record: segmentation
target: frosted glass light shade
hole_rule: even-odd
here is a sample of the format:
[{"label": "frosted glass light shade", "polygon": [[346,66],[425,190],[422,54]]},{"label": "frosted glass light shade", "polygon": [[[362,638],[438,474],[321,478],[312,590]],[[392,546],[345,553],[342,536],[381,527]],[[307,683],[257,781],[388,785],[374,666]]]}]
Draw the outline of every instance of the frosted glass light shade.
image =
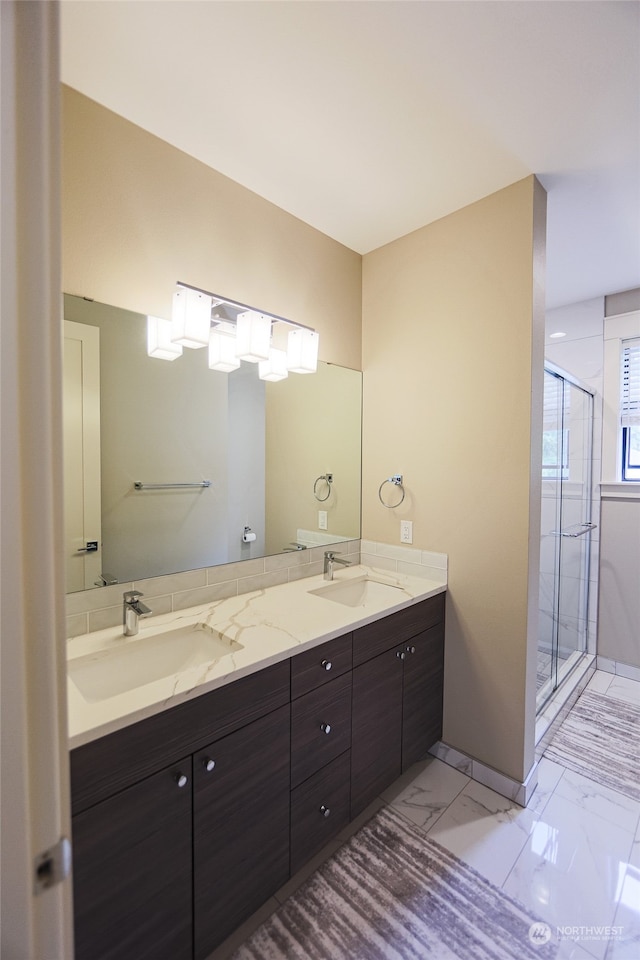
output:
[{"label": "frosted glass light shade", "polygon": [[228,373],[240,367],[241,362],[236,356],[236,347],[235,328],[231,323],[223,322],[211,330],[209,344],[208,365],[210,369]]},{"label": "frosted glass light shade", "polygon": [[275,382],[284,379],[288,376],[287,361],[287,356],[286,351],[275,348],[271,348],[268,360],[259,361],[259,378],[266,381]]},{"label": "frosted glass light shade", "polygon": [[307,329],[297,328],[290,331],[288,335],[287,366],[290,372],[301,373],[315,373],[317,369],[319,336],[315,331]]},{"label": "frosted glass light shade", "polygon": [[183,350],[182,346],[171,341],[172,331],[172,326],[171,322],[165,319],[151,316],[147,316],[147,352],[150,357],[158,358],[171,361],[182,355]]},{"label": "frosted glass light shade", "polygon": [[199,348],[208,346],[211,323],[211,297],[198,291],[185,288],[179,288],[174,292],[172,316],[172,341],[188,348]]},{"label": "frosted glass light shade", "polygon": [[251,311],[237,314],[237,334],[236,355],[239,359],[251,362],[258,362],[262,360],[268,360],[270,348],[271,320],[269,316]]}]

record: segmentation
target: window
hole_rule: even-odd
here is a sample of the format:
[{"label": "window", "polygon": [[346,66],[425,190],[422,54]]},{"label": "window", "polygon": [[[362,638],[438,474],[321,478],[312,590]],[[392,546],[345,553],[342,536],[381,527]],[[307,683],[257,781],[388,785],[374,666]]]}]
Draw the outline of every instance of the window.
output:
[{"label": "window", "polygon": [[605,318],[604,329],[602,470],[600,490],[602,495],[640,500],[640,452],[638,444],[640,419],[640,309],[624,314]]},{"label": "window", "polygon": [[542,475],[543,479],[569,479],[569,429],[562,430],[556,429],[544,429],[543,434],[543,452]]},{"label": "window", "polygon": [[640,481],[640,426],[622,428],[622,453],[623,457],[622,468],[622,476],[623,480],[629,480]]},{"label": "window", "polygon": [[621,447],[622,458],[621,473],[623,481],[640,481],[640,338],[621,341],[620,403]]},{"label": "window", "polygon": [[544,382],[542,462],[542,479],[566,480],[569,476],[569,432],[568,425],[570,421],[570,392],[565,388],[564,379],[545,367]]}]

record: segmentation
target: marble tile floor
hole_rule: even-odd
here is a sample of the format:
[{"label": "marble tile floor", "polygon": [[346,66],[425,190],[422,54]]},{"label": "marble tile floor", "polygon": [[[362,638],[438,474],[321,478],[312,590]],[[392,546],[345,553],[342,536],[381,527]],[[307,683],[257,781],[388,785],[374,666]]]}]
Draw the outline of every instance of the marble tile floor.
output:
[{"label": "marble tile floor", "polygon": [[[345,831],[283,888],[208,959],[224,960],[328,857],[332,855],[377,809],[387,804],[545,921],[558,941],[558,960],[640,960],[640,803],[543,757],[539,766],[539,783],[530,804],[525,810],[434,757],[418,763],[386,791]],[[586,689],[640,705],[640,682],[597,671]]]}]

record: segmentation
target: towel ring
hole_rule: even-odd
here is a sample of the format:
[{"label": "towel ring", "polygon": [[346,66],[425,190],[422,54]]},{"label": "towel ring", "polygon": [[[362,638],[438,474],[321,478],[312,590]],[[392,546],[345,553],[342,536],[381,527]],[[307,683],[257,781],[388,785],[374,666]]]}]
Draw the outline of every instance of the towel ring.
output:
[{"label": "towel ring", "polygon": [[[325,502],[329,497],[331,493],[331,485],[333,481],[333,474],[329,473],[319,476],[314,483],[313,492],[316,499],[320,502]],[[318,484],[323,480],[327,485],[327,491],[326,496],[322,497],[319,496],[317,490]]]},{"label": "towel ring", "polygon": [[[401,505],[405,497],[405,492],[403,484],[403,475],[393,475],[393,476],[383,481],[379,487],[378,496],[383,506],[390,509],[394,509]],[[400,488],[402,494],[400,500],[394,504],[385,503],[382,497],[382,488],[388,483],[392,484]]]}]

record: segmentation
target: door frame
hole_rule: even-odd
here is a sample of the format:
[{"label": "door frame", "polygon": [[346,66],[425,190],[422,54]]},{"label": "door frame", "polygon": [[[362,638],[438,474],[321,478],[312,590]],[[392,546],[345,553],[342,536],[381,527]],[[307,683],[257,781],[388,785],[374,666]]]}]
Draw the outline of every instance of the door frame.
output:
[{"label": "door frame", "polygon": [[2,241],[0,323],[2,340],[0,389],[1,393],[2,519],[1,727],[2,855],[0,953],[9,960],[71,960],[73,954],[71,877],[36,892],[36,864],[64,838],[71,836],[67,736],[65,608],[63,565],[62,427],[59,2],[26,2],[6,0],[0,4],[0,88],[2,123],[0,185],[2,193]]}]

